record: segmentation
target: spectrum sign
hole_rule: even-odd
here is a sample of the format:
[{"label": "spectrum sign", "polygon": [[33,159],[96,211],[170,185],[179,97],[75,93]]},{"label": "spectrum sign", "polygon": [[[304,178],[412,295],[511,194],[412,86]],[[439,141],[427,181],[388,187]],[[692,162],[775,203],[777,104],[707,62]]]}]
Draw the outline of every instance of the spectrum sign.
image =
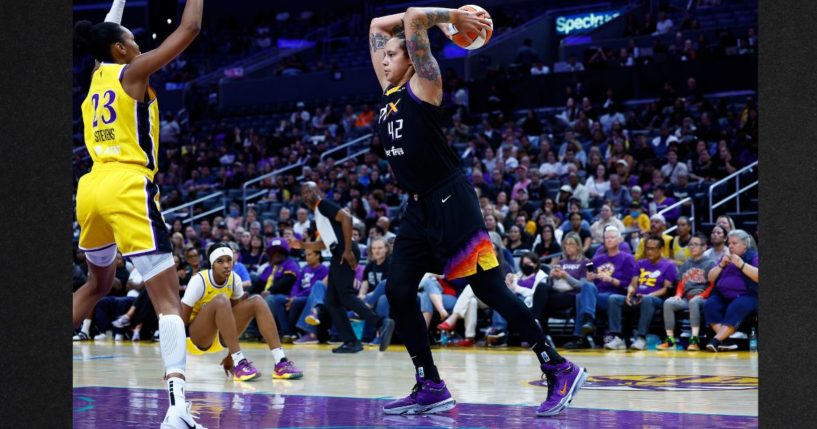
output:
[{"label": "spectrum sign", "polygon": [[556,34],[564,36],[578,32],[597,28],[617,17],[621,15],[619,10],[610,10],[608,11],[602,11],[586,12],[577,14],[558,16],[555,19]]}]

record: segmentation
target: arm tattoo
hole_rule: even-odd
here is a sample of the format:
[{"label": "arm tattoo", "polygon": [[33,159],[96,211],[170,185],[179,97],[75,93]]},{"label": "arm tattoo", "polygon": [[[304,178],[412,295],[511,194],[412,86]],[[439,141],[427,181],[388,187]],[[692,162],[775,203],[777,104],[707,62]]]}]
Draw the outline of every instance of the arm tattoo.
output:
[{"label": "arm tattoo", "polygon": [[412,31],[411,37],[406,40],[408,52],[410,56],[416,72],[420,77],[432,81],[436,81],[440,80],[440,72],[438,63],[431,53],[430,44],[427,33],[427,29],[440,23],[450,22],[449,11],[445,9],[433,8],[425,8],[422,13],[415,17],[410,23]]},{"label": "arm tattoo", "polygon": [[447,9],[439,8],[424,8],[423,10],[425,13],[427,19],[426,28],[429,28],[438,24],[443,23],[447,23],[451,22],[449,11]]},{"label": "arm tattoo", "polygon": [[372,33],[370,36],[370,43],[371,49],[373,53],[384,48],[389,38],[388,36],[381,33]]},{"label": "arm tattoo", "polygon": [[416,29],[410,40],[406,41],[408,51],[416,72],[420,77],[432,81],[436,81],[440,79],[440,72],[438,64],[436,60],[431,53],[427,33],[424,28]]}]

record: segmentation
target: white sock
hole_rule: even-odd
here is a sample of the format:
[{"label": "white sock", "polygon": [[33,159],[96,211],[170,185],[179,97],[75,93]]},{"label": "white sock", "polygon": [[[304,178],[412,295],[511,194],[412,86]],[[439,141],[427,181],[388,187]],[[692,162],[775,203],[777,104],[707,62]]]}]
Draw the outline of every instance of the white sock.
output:
[{"label": "white sock", "polygon": [[92,321],[91,319],[84,319],[82,323],[81,330],[81,332],[86,333],[84,334],[89,335],[91,325]]},{"label": "white sock", "polygon": [[282,348],[281,347],[270,350],[272,353],[276,364],[286,357]]},{"label": "white sock", "polygon": [[185,392],[185,380],[177,377],[171,377],[166,380],[169,396],[169,403],[171,408],[183,409],[186,413]]},{"label": "white sock", "polygon": [[160,350],[165,367],[165,374],[179,373],[184,376],[186,364],[186,339],[184,323],[179,315],[159,315]]},{"label": "white sock", "polygon": [[245,359],[242,352],[240,350],[236,352],[231,354],[233,361],[234,365],[238,365],[238,363]]}]

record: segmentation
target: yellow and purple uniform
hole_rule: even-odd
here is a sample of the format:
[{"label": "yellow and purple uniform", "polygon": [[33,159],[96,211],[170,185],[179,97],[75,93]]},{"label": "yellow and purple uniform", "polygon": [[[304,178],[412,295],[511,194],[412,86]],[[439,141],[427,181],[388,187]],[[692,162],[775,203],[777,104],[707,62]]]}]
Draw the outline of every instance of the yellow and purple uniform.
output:
[{"label": "yellow and purple uniform", "polygon": [[127,65],[102,63],[93,73],[88,95],[82,104],[85,145],[93,161],[92,171],[80,178],[77,192],[76,213],[81,229],[79,247],[84,250],[95,250],[116,245],[124,256],[170,251],[169,235],[159,208],[159,190],[152,180],[158,169],[157,160],[159,145],[159,109],[154,91],[148,86],[144,100],[136,100],[125,92],[121,80]]}]

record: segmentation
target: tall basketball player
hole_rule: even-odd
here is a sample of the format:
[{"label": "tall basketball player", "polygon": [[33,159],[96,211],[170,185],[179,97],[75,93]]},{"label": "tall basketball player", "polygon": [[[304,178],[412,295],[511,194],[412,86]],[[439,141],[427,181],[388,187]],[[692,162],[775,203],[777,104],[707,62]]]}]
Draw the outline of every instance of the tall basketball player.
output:
[{"label": "tall basketball player", "polygon": [[553,416],[566,408],[588,376],[586,370],[560,356],[557,351],[546,344],[544,336],[530,311],[505,285],[481,213],[477,197],[459,165],[458,158],[448,145],[442,127],[442,83],[440,69],[429,47],[428,29],[436,25],[446,33],[444,24],[453,23],[460,32],[479,31],[488,26],[483,14],[474,14],[454,9],[432,8],[408,8],[406,12],[373,19],[370,28],[371,60],[383,93],[378,123],[380,140],[399,186],[411,194],[395,243],[387,293],[400,335],[404,340],[415,367],[417,383],[409,396],[384,405],[385,414],[411,414],[439,412],[453,408],[455,403],[433,362],[424,320],[416,303],[417,286],[425,272],[443,273],[447,279],[466,279],[478,298],[496,310],[512,324],[522,330],[523,338],[530,344],[548,381],[548,396],[536,411],[539,416]]},{"label": "tall basketball player", "polygon": [[201,26],[203,0],[187,0],[179,27],[156,49],[141,54],[132,32],[119,24],[125,0],[115,0],[113,9],[104,22],[93,25],[87,21],[79,21],[75,27],[76,38],[97,60],[87,97],[82,104],[85,144],[93,160],[93,169],[79,180],[76,201],[76,216],[81,228],[79,247],[85,251],[90,273],[89,282],[73,294],[73,322],[75,326],[111,288],[116,268],[115,261],[117,249],[130,258],[144,278],[152,302],[159,317],[161,349],[170,404],[160,428],[167,429],[203,428],[195,422],[185,401],[186,336],[184,323],[180,316],[179,283],[172,256],[169,235],[159,208],[159,190],[152,180],[158,170],[157,159],[159,148],[159,111],[155,93],[148,83],[149,77],[180,54],[196,38]]}]

